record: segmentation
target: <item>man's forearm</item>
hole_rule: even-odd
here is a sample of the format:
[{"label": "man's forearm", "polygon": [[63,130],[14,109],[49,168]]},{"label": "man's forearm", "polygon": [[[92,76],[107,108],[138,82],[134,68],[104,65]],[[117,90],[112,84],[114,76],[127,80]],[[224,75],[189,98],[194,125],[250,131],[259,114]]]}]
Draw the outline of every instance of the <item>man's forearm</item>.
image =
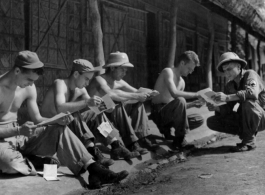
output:
[{"label": "man's forearm", "polygon": [[20,134],[19,133],[20,130],[18,126],[17,127],[5,128],[0,128],[0,138],[7,138],[12,137]]},{"label": "man's forearm", "polygon": [[109,94],[111,98],[115,101],[119,101],[120,102],[130,100],[139,100],[139,94],[137,93],[127,92],[120,90],[112,90]]},{"label": "man's forearm", "polygon": [[182,97],[186,99],[198,98],[199,97],[198,93],[190,92],[180,91],[178,91],[174,93],[173,97],[176,98]]},{"label": "man's forearm", "polygon": [[235,94],[230,94],[232,95],[227,95],[226,100],[226,102],[233,101],[237,101],[241,99]]},{"label": "man's forearm", "polygon": [[85,108],[88,106],[88,100],[80,100],[82,101],[74,102],[68,102],[58,106],[57,108],[58,110],[56,111],[61,112],[65,112],[63,113],[70,112],[75,112]]}]

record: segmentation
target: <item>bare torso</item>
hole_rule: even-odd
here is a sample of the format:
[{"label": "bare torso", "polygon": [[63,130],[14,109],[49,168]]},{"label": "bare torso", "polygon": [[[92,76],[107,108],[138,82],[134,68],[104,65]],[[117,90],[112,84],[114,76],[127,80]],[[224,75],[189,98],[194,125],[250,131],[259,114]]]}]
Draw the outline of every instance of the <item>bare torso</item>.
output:
[{"label": "bare torso", "polygon": [[0,122],[15,121],[17,120],[17,114],[18,110],[21,106],[25,99],[26,100],[28,96],[28,89],[34,86],[31,86],[24,88],[17,87],[15,90],[12,90],[8,88],[4,85],[3,86],[0,80]]},{"label": "bare torso", "polygon": [[[57,114],[58,114],[55,103],[55,93],[54,95],[55,87],[55,83],[49,88],[45,96],[42,104],[41,111],[42,116],[47,117],[52,117]],[[60,82],[60,88],[61,86],[64,90],[64,95],[66,102],[73,102],[78,101],[80,97],[83,93],[82,90],[86,90],[84,89],[75,88],[74,90],[70,90],[68,87],[68,84],[69,80],[67,79],[61,80],[63,79],[57,79],[55,82]]]},{"label": "bare torso", "polygon": [[155,84],[154,90],[157,90],[160,94],[156,96],[152,99],[152,102],[156,104],[163,103],[168,103],[172,101],[174,99],[171,94],[165,81],[165,79],[167,76],[166,70],[167,71],[171,74],[173,74],[173,82],[175,85],[176,89],[180,91],[184,91],[185,85],[185,83],[182,77],[175,74],[172,68],[167,68],[163,70],[159,76]]}]

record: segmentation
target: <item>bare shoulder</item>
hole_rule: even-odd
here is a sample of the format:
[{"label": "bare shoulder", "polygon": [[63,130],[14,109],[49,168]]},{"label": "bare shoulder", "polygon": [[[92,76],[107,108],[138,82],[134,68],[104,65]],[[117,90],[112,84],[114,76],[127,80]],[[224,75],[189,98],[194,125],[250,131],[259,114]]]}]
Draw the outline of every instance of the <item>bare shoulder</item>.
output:
[{"label": "bare shoulder", "polygon": [[166,77],[167,76],[172,76],[173,74],[173,72],[171,68],[166,68],[162,70],[161,75]]},{"label": "bare shoulder", "polygon": [[95,87],[103,85],[107,85],[107,81],[105,80],[104,75],[100,75],[100,76],[95,77],[91,83],[91,84]]},{"label": "bare shoulder", "polygon": [[22,90],[24,95],[28,98],[32,98],[37,96],[37,92],[35,84],[33,84],[33,85],[25,87],[25,88],[20,89],[20,92]]}]

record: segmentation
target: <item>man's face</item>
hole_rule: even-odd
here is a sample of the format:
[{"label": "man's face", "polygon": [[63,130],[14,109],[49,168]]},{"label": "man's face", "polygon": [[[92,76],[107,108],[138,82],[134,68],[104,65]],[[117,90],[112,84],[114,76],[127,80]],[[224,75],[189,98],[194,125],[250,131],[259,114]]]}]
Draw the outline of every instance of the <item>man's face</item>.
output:
[{"label": "man's face", "polygon": [[80,73],[76,72],[78,73],[76,81],[76,87],[81,89],[82,88],[87,87],[89,85],[90,81],[94,75],[94,72],[88,72]]},{"label": "man's face", "polygon": [[194,62],[192,61],[186,63],[186,65],[184,61],[181,61],[181,67],[182,65],[181,74],[183,76],[187,76],[193,72],[196,66]]},{"label": "man's face", "polygon": [[22,88],[24,88],[28,86],[32,86],[37,79],[38,81],[39,75],[36,73],[31,71],[27,72],[21,72],[21,70],[16,70],[18,71],[17,74],[17,85]]},{"label": "man's face", "polygon": [[117,80],[118,81],[122,79],[126,74],[128,68],[126,67],[125,67],[119,66],[121,67],[114,68],[112,69],[112,73],[114,80]]},{"label": "man's face", "polygon": [[235,62],[229,62],[231,63],[224,64],[223,67],[222,66],[225,75],[228,80],[233,80],[239,75],[241,71],[240,64]]}]

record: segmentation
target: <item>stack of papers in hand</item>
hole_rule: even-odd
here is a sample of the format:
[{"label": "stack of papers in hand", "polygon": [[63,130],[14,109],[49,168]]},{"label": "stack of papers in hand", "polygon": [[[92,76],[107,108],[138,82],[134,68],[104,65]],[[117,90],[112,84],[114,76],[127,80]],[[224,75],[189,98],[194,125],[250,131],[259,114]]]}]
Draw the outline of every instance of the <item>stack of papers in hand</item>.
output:
[{"label": "stack of papers in hand", "polygon": [[103,100],[102,105],[98,106],[100,107],[93,106],[95,107],[89,107],[90,109],[96,113],[96,115],[97,115],[105,111],[115,107],[116,105],[112,100],[108,94],[104,95],[102,98]]},{"label": "stack of papers in hand", "polygon": [[207,88],[199,91],[198,92],[198,93],[205,101],[214,105],[215,106],[220,106],[226,104],[226,102],[221,102],[215,101],[212,99],[212,95],[213,96],[217,93],[213,91],[209,88]]}]

